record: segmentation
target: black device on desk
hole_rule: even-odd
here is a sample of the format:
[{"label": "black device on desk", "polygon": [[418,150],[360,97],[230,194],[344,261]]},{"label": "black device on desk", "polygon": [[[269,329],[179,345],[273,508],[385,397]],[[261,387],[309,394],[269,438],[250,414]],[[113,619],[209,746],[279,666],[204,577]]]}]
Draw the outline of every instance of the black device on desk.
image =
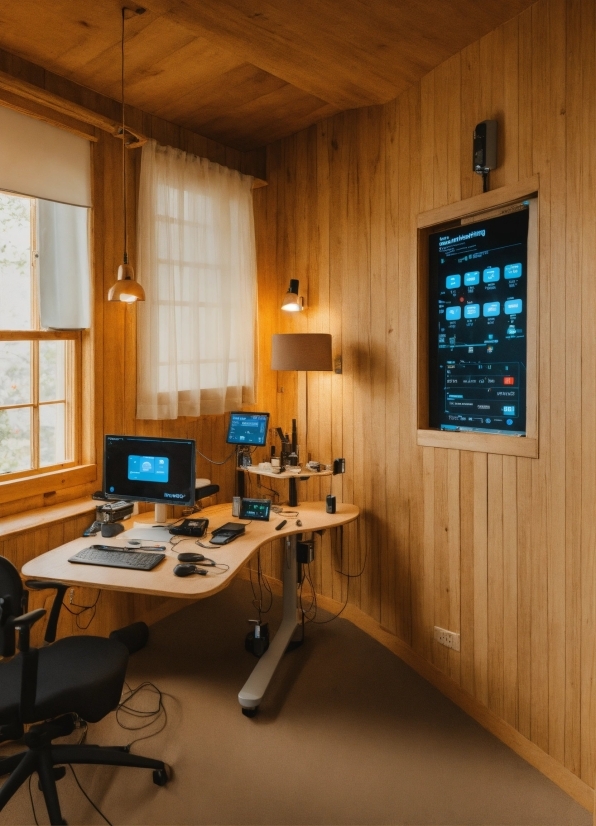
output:
[{"label": "black device on desk", "polygon": [[115,547],[110,550],[90,547],[81,550],[68,560],[69,562],[107,567],[125,568],[137,570],[151,570],[165,558],[165,553],[149,553],[134,551],[119,547]]},{"label": "black device on desk", "polygon": [[194,537],[202,537],[208,528],[209,520],[205,518],[192,518],[188,519],[185,519],[178,525],[173,526],[169,528],[169,534]]},{"label": "black device on desk", "polygon": [[245,527],[243,524],[231,523],[226,523],[219,528],[213,531],[210,541],[211,544],[222,545],[227,544],[243,534],[245,531]]}]

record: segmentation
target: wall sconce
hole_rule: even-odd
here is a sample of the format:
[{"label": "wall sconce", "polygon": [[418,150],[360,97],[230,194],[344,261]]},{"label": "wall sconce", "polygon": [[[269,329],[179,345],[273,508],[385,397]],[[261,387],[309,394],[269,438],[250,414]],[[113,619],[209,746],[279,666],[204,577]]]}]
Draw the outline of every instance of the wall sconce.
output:
[{"label": "wall sconce", "polygon": [[291,279],[288,290],[284,297],[281,307],[282,310],[290,312],[304,311],[303,298],[298,295],[299,291],[299,279]]}]

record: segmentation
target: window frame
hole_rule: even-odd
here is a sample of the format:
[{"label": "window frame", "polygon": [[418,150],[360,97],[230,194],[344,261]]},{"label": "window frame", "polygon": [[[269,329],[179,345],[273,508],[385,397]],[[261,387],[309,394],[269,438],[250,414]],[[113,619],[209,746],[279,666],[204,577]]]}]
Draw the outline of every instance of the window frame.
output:
[{"label": "window frame", "polygon": [[[539,454],[538,407],[538,355],[539,339],[538,318],[539,296],[539,176],[535,175],[529,179],[452,204],[420,214],[417,219],[418,237],[418,303],[417,398],[418,402],[416,443],[420,446],[454,449],[531,458],[537,458]],[[429,427],[429,369],[428,248],[429,234],[457,225],[463,219],[480,219],[492,211],[526,199],[530,199],[530,217],[528,233],[528,291],[526,429],[526,437],[518,437],[488,433],[443,431]]]},{"label": "window frame", "polygon": [[[83,390],[93,375],[92,330],[52,330],[42,329],[16,330],[0,330],[0,341],[29,341],[35,346],[31,359],[39,358],[39,341],[64,341],[72,343],[66,354],[69,387],[65,393],[65,414],[72,458],[64,462],[17,471],[0,475],[0,506],[9,506],[9,513],[15,509],[9,503],[40,496],[45,499],[70,488],[89,484],[97,480],[97,466],[94,462],[94,435],[92,394],[85,400]],[[38,291],[39,279],[38,267],[36,197],[6,191],[6,194],[27,198],[31,203],[31,251],[32,301],[35,323],[39,325]],[[38,373],[34,365],[32,379],[37,378],[37,385],[32,381],[30,402],[19,406],[32,408],[32,423],[39,425],[39,408],[45,404],[39,401]],[[93,208],[89,208],[88,228],[89,250],[93,274]],[[37,440],[38,433],[32,429],[33,441]],[[39,452],[32,446],[33,455]],[[8,404],[1,409],[12,409]]]}]

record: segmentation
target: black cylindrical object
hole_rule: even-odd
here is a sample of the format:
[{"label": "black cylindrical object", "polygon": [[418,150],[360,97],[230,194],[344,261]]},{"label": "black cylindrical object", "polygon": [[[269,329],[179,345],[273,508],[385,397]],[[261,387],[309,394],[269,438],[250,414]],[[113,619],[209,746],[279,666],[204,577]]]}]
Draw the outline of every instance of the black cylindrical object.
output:
[{"label": "black cylindrical object", "polygon": [[137,622],[114,631],[110,633],[109,638],[118,640],[123,643],[131,654],[144,648],[148,641],[149,629],[146,623],[142,622]]}]

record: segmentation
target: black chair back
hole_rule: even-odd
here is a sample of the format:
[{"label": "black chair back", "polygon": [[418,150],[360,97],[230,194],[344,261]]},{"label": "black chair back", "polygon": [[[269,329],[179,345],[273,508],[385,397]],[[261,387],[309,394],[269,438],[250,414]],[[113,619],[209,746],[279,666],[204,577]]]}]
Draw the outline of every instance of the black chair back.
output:
[{"label": "black chair back", "polygon": [[3,602],[0,606],[0,655],[4,657],[12,657],[15,652],[15,630],[7,623],[10,618],[19,616],[27,611],[27,595],[18,572],[14,565],[4,557],[0,557],[0,598]]}]

